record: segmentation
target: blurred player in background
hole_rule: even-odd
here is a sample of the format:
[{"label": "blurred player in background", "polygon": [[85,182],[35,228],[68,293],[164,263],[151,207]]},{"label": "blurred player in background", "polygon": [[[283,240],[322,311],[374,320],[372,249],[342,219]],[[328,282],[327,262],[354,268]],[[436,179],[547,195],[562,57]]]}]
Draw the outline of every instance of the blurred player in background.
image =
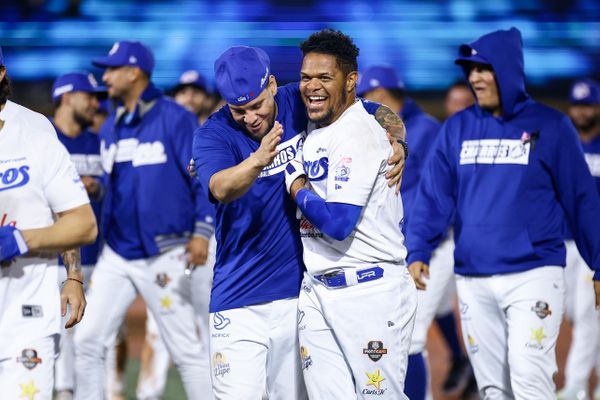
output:
[{"label": "blurred player in background", "polygon": [[[84,276],[79,259],[79,251],[66,250],[92,243],[96,239],[97,229],[95,219],[84,187],[64,147],[58,140],[53,126],[44,116],[7,100],[10,93],[10,83],[0,48],[0,173],[2,177],[0,185],[0,294],[0,384],[2,398],[11,399],[25,398],[43,400],[51,400],[54,384],[54,365],[57,354],[61,320],[70,305],[70,315],[64,327],[70,328],[81,320],[86,306],[83,285]],[[56,254],[62,252],[68,272],[60,293],[57,286],[58,272]]]},{"label": "blurred player in background", "polygon": [[206,78],[196,70],[188,70],[181,75],[178,83],[171,91],[172,96],[178,104],[183,106],[197,116],[199,124],[202,125],[211,113],[214,103],[213,98],[208,88],[208,84]]},{"label": "blurred player in background", "polygon": [[188,398],[201,398],[210,392],[208,365],[200,356],[203,350],[196,329],[190,295],[190,280],[186,278],[184,271],[187,263],[200,265],[206,262],[209,236],[213,233],[211,208],[197,183],[192,182],[187,173],[187,165],[191,156],[192,131],[198,126],[194,115],[164,96],[150,81],[155,59],[150,50],[138,42],[122,41],[114,44],[106,57],[94,60],[94,64],[105,69],[103,76],[110,97],[118,101],[120,105],[109,117],[100,130],[102,163],[105,174],[106,195],[103,210],[103,232],[106,242],[92,277],[92,285],[88,297],[90,313],[96,310],[97,316],[89,319],[75,332],[76,354],[76,399],[103,399],[104,379],[102,361],[120,326],[130,305],[139,293],[154,316],[160,333],[180,373]]},{"label": "blurred player in background", "polygon": [[[595,310],[595,302],[592,279],[593,273],[579,253],[569,228],[567,226],[566,245],[567,254],[566,269],[566,315],[572,325],[572,340],[565,368],[565,384],[557,397],[561,400],[587,400],[589,379],[598,355],[591,349],[597,349],[600,344],[600,312]],[[590,79],[576,80],[570,88],[569,97],[570,106],[568,113],[578,132],[584,151],[584,155],[591,173],[595,179],[597,189],[600,194],[600,87],[598,83]]]},{"label": "blurred player in background", "polygon": [[[140,370],[136,393],[138,400],[145,400],[160,399],[165,389],[170,359],[167,349],[159,334],[156,322],[151,313],[147,312],[146,330],[144,343],[141,354]],[[208,255],[206,263],[189,270],[189,277],[192,281],[192,302],[196,316],[196,322],[202,343],[203,354],[198,356],[208,363],[209,351],[209,305],[216,246],[217,245],[212,234],[207,249]],[[182,74],[176,87],[171,91],[175,101],[198,116],[199,124],[203,123],[212,104],[212,99],[207,89],[206,79],[195,70],[189,70]],[[207,392],[206,399],[212,394]]]},{"label": "blurred player in background", "polygon": [[449,87],[445,99],[444,104],[446,119],[458,112],[461,111],[474,104],[475,100],[471,89],[467,83],[463,81],[457,81]]},{"label": "blurred player in background", "polygon": [[286,186],[302,213],[300,228],[306,269],[298,302],[300,344],[304,375],[310,399],[364,399],[376,395],[382,398],[405,399],[404,384],[409,349],[417,305],[415,286],[405,266],[406,251],[400,226],[403,215],[402,199],[386,183],[387,159],[392,151],[382,133],[383,129],[356,98],[357,66],[358,49],[351,38],[338,31],[324,30],[313,34],[300,45],[303,55],[300,89],[311,125],[302,150],[286,168]]},{"label": "blurred player in background", "polygon": [[[84,185],[97,221],[100,220],[101,199],[103,195],[103,188],[101,180],[103,174],[100,157],[100,142],[97,135],[89,130],[99,106],[97,94],[104,89],[99,87],[92,74],[86,73],[68,73],[55,80],[52,89],[52,99],[55,106],[55,113],[52,121],[58,137],[69,153],[71,159]],[[74,390],[74,361],[73,330],[61,329],[60,354],[56,361],[55,374],[55,389],[57,393],[57,400],[67,400],[72,398]],[[100,234],[95,242],[80,249],[82,269],[84,274],[84,288],[87,288],[92,269],[97,261],[100,243]],[[63,282],[66,278],[66,271],[59,269],[59,282]],[[62,258],[58,263],[62,265]]]},{"label": "blurred player in background", "polygon": [[[404,213],[403,232],[410,215],[419,179],[421,169],[440,128],[440,124],[432,117],[424,113],[412,99],[406,96],[405,88],[395,69],[390,66],[380,65],[368,68],[361,74],[357,90],[357,94],[369,100],[384,104],[401,117],[405,124],[407,132],[407,143],[410,150],[410,156],[406,161],[405,171],[401,191]],[[425,399],[428,382],[428,376],[426,364],[422,354],[425,350],[427,332],[439,303],[445,282],[450,282],[453,271],[453,265],[447,262],[438,269],[429,283],[431,285],[439,281],[439,289],[432,292],[418,292],[418,306],[409,354],[405,392],[410,399]]]},{"label": "blurred player in background", "polygon": [[[411,249],[409,256],[409,268],[419,288],[426,287],[422,277],[428,275],[428,264],[432,253],[453,218],[456,244],[455,264],[463,337],[482,397],[486,399],[552,399],[556,395],[552,376],[557,371],[555,348],[563,313],[565,284],[564,279],[565,251],[563,235],[565,213],[581,254],[597,272],[595,279],[600,278],[600,198],[583,156],[576,132],[567,116],[532,100],[525,91],[521,34],[516,28],[487,34],[470,44],[461,46],[457,63],[462,66],[477,99],[477,105],[456,114],[445,122],[423,172],[407,231],[407,247]],[[596,288],[600,300],[600,284]]]}]

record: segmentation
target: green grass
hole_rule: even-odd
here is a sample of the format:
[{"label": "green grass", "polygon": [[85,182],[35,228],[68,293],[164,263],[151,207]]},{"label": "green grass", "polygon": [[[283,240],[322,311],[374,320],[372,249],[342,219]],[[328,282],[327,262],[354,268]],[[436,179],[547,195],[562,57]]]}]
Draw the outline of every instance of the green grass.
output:
[{"label": "green grass", "polygon": [[[164,400],[185,400],[186,398],[184,388],[177,370],[172,365],[168,372],[168,376],[164,394],[162,398]],[[137,359],[132,359],[130,358],[127,363],[126,370],[126,398],[129,400],[136,400],[135,392],[140,366],[140,361]]]}]

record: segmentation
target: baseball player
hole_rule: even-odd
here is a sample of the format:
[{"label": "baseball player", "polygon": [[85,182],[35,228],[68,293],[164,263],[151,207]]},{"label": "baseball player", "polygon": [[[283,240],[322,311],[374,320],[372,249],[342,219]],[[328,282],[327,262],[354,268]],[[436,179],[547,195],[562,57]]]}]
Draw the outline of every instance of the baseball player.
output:
[{"label": "baseball player", "polygon": [[[600,343],[600,314],[594,310],[595,301],[592,285],[592,273],[579,253],[570,230],[567,228],[567,240],[565,244],[567,253],[565,274],[566,292],[566,313],[573,326],[571,344],[567,359],[565,370],[565,384],[563,389],[559,392],[557,397],[562,400],[583,400],[588,399],[588,382],[596,361],[595,353],[589,350],[597,348]],[[569,97],[570,106],[568,113],[578,132],[583,148],[585,158],[591,173],[595,179],[597,189],[600,194],[600,87],[597,82],[588,79],[576,80],[570,88]]]},{"label": "baseball player", "polygon": [[183,106],[190,111],[197,115],[199,124],[202,125],[211,113],[213,105],[213,99],[208,87],[208,83],[205,77],[196,70],[189,70],[182,73],[176,86],[171,90],[172,96],[177,103]]},{"label": "baseball player", "polygon": [[[98,103],[97,94],[103,90],[98,85],[92,74],[84,73],[68,73],[56,79],[52,88],[52,99],[56,107],[53,122],[58,138],[68,151],[71,159],[87,191],[97,221],[99,218],[103,188],[101,183],[102,171],[100,159],[100,143],[97,135],[92,133],[88,130],[98,109]],[[55,388],[58,400],[66,400],[71,398],[74,390],[74,376],[73,363],[74,359],[73,336],[73,330],[61,329],[60,352],[56,361],[55,374]],[[81,262],[84,275],[84,288],[90,278],[92,267],[96,264],[99,248],[100,237],[92,244],[81,248]],[[63,282],[66,278],[66,270],[59,268],[59,282]],[[59,259],[59,265],[62,265],[62,259]]]},{"label": "baseball player", "polygon": [[[427,274],[430,255],[454,215],[455,265],[463,336],[481,396],[485,399],[553,399],[556,393],[552,377],[556,370],[555,347],[563,312],[565,284],[564,279],[565,251],[563,239],[563,226],[565,213],[581,255],[596,271],[600,270],[600,219],[600,199],[586,163],[575,131],[567,116],[532,100],[525,92],[521,33],[515,28],[488,33],[470,44],[461,46],[457,63],[462,66],[477,100],[477,104],[451,117],[444,123],[424,169],[407,230],[409,268],[419,288],[424,288],[422,274]],[[600,284],[595,289],[600,296]]]},{"label": "baseball player", "polygon": [[103,211],[103,232],[106,242],[94,271],[88,297],[90,313],[96,310],[96,318],[90,318],[75,332],[76,356],[76,399],[101,399],[103,395],[103,371],[102,364],[107,348],[112,342],[129,306],[139,292],[155,318],[162,337],[171,356],[179,370],[188,398],[201,398],[209,391],[208,364],[200,358],[202,346],[196,331],[190,296],[190,283],[184,273],[187,262],[200,264],[201,252],[213,231],[211,223],[213,216],[205,213],[212,210],[198,185],[191,181],[186,170],[191,154],[192,131],[198,126],[194,115],[164,96],[150,81],[154,60],[151,51],[139,42],[121,41],[113,46],[106,57],[94,60],[94,64],[105,69],[103,76],[109,95],[120,104],[103,125],[100,132],[102,161],[106,188]]},{"label": "baseball player", "polygon": [[[285,192],[283,171],[297,151],[307,124],[305,109],[300,97],[297,83],[278,88],[270,69],[270,60],[265,52],[257,48],[237,46],[226,50],[215,63],[216,87],[228,104],[211,116],[195,134],[193,155],[199,178],[217,208],[216,237],[218,243],[210,305],[211,361],[214,394],[217,399],[255,399],[266,393],[270,399],[306,398],[300,367],[299,352],[290,351],[297,347],[297,300],[303,268],[295,205]],[[390,184],[395,185],[401,178],[402,162],[391,173]],[[373,113],[379,112],[380,121],[388,121],[384,108],[370,103]],[[404,125],[395,120],[386,125],[390,131],[402,131]],[[397,156],[389,162],[398,163],[401,158]]]},{"label": "baseball player", "polygon": [[[97,229],[95,219],[85,189],[64,147],[58,140],[51,123],[43,116],[8,100],[10,84],[0,48],[0,291],[0,386],[3,398],[12,399],[25,398],[51,400],[54,383],[54,361],[57,355],[58,336],[60,331],[61,317],[66,315],[69,304],[71,312],[65,327],[70,328],[81,320],[86,305],[83,290],[83,276],[78,252],[65,252],[69,249],[92,243],[96,238]],[[64,252],[67,276],[60,294],[57,286],[58,272],[56,257],[57,252]]]},{"label": "baseball player", "polygon": [[303,215],[300,226],[306,269],[298,302],[298,325],[302,364],[309,399],[367,399],[375,395],[381,398],[406,399],[404,384],[408,354],[417,305],[416,289],[404,263],[406,254],[400,224],[403,217],[402,200],[386,184],[384,176],[388,167],[386,161],[391,151],[379,125],[355,97],[358,49],[349,37],[338,31],[324,30],[312,35],[300,45],[303,55],[300,89],[309,119],[314,126],[307,135],[302,151],[286,168],[286,186]]},{"label": "baseball player", "polygon": [[[161,398],[166,384],[170,358],[165,345],[159,334],[157,323],[149,311],[147,314],[145,339],[141,354],[140,372],[136,392],[137,398],[141,400]],[[198,268],[188,269],[189,277],[192,281],[192,302],[196,317],[196,322],[202,343],[203,354],[198,357],[208,361],[209,304],[212,279],[212,272],[215,259],[216,243],[212,235],[203,252],[207,254],[206,262]],[[182,74],[177,85],[172,91],[173,98],[176,102],[197,115],[199,123],[202,124],[208,115],[204,115],[212,102],[208,92],[206,79],[195,70],[189,70]]]}]

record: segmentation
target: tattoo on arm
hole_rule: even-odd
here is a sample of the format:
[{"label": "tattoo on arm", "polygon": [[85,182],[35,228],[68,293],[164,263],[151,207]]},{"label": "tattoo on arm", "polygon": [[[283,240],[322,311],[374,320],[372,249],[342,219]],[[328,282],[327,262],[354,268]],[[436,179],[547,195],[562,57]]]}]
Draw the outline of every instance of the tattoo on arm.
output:
[{"label": "tattoo on arm", "polygon": [[405,140],[406,134],[406,130],[403,122],[401,118],[389,108],[386,106],[382,105],[376,110],[375,117],[378,123],[396,139]]},{"label": "tattoo on arm", "polygon": [[66,251],[61,254],[63,261],[67,270],[67,275],[71,272],[81,273],[82,271],[80,255],[80,248],[76,248],[72,249]]}]

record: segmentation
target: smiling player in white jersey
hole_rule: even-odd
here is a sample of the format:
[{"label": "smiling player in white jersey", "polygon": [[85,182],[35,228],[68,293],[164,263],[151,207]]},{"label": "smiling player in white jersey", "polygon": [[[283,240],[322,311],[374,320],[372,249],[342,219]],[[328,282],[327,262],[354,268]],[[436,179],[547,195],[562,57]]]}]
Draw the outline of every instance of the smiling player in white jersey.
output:
[{"label": "smiling player in white jersey", "polygon": [[40,400],[52,399],[54,364],[61,319],[67,312],[67,304],[71,305],[71,313],[65,327],[70,328],[81,320],[85,307],[83,288],[83,274],[79,265],[67,257],[68,275],[60,294],[57,286],[58,270],[55,254],[95,241],[97,230],[94,215],[84,188],[66,150],[60,143],[50,122],[40,114],[7,100],[11,90],[0,49],[0,320],[0,397],[7,399],[26,398]]},{"label": "smiling player in white jersey", "polygon": [[[310,399],[330,399],[369,398],[373,395],[391,399],[407,399],[403,392],[408,353],[416,309],[416,290],[405,266],[406,251],[400,227],[403,211],[401,199],[387,186],[384,176],[388,168],[386,161],[391,151],[378,123],[355,98],[358,50],[350,38],[340,32],[325,30],[312,35],[300,45],[304,56],[302,67],[300,88],[309,118],[317,127],[308,134],[304,145],[302,166],[297,159],[286,168],[286,185],[304,215],[300,226],[306,270],[299,299],[298,319],[302,366]],[[308,189],[303,186],[308,176]]]}]

